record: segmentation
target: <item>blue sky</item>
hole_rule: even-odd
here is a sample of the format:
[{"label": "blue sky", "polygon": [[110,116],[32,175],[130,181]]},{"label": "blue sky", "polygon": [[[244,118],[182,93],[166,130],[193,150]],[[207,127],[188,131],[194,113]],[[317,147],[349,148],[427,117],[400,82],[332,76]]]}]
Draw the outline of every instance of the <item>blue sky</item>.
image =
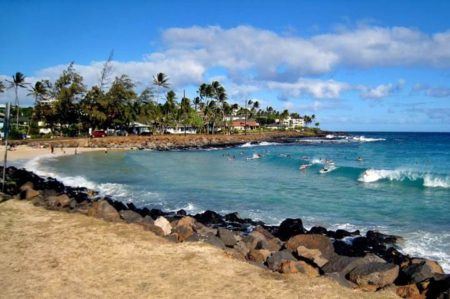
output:
[{"label": "blue sky", "polygon": [[[188,96],[194,97],[196,86],[217,78],[226,86],[231,101],[241,103],[246,99],[259,99],[264,107],[269,105],[279,109],[288,108],[301,114],[316,114],[323,128],[331,130],[436,131],[450,131],[450,1],[322,1],[68,1],[42,1],[0,0],[0,79],[6,79],[17,71],[23,72],[31,82],[44,78],[54,80],[68,63],[75,61],[77,70],[84,76],[87,85],[96,84],[101,64],[114,49],[114,74],[126,73],[136,81],[139,90],[151,84],[152,75],[160,71],[168,73],[173,88],[180,94],[185,88]],[[8,102],[12,95],[11,91],[0,96],[0,103]],[[23,104],[32,104],[23,92],[20,99]]]}]

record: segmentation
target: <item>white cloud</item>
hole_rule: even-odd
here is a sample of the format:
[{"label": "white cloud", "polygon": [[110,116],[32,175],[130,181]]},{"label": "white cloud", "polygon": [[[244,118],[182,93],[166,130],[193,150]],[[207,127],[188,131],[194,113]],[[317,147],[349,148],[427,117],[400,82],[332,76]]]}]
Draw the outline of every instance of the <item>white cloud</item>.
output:
[{"label": "white cloud", "polygon": [[349,84],[332,80],[301,79],[297,80],[299,81],[293,83],[283,82],[279,82],[271,81],[266,84],[269,89],[276,89],[280,91],[284,95],[288,97],[292,97],[296,98],[307,95],[316,98],[338,98],[343,91],[348,91],[353,87]]},{"label": "white cloud", "polygon": [[[240,98],[247,98],[259,92],[268,90],[277,92],[283,97],[303,97],[308,96],[318,99],[340,98],[344,92],[357,91],[364,98],[379,99],[393,94],[402,88],[402,82],[382,84],[373,88],[334,80],[322,80],[319,75],[325,75],[341,67],[365,68],[372,67],[423,66],[435,68],[448,68],[450,64],[450,31],[427,34],[415,29],[400,27],[380,27],[363,25],[352,29],[343,29],[334,32],[307,37],[279,34],[275,32],[249,26],[239,26],[231,28],[207,27],[170,28],[162,32],[161,51],[147,54],[142,61],[113,61],[114,75],[127,74],[142,87],[151,85],[153,75],[160,71],[168,74],[172,88],[177,89],[210,81],[207,74],[210,69],[220,69],[223,80],[231,97]],[[75,65],[76,70],[80,72],[88,86],[96,84],[104,62],[93,62],[86,65]],[[67,65],[55,65],[36,72],[32,77],[55,80]],[[439,92],[426,91],[431,96],[446,95],[447,91],[443,89]],[[0,100],[4,100],[9,94],[0,95]]]},{"label": "white cloud", "polygon": [[358,88],[361,90],[361,97],[369,99],[379,99],[390,96],[398,92],[403,88],[405,82],[404,80],[400,80],[396,83],[381,84],[373,88],[362,86]]}]

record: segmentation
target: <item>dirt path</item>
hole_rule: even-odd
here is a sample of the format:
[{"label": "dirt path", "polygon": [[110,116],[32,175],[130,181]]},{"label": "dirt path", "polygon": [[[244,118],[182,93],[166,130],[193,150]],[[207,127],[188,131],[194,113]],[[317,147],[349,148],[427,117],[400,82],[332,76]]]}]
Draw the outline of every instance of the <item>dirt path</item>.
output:
[{"label": "dirt path", "polygon": [[343,288],[328,278],[309,278],[301,274],[282,275],[270,272],[231,258],[220,250],[202,243],[190,243],[174,244],[143,230],[137,226],[118,223],[109,223],[79,214],[70,214],[45,210],[24,201],[11,200],[0,204],[0,298],[90,298],[94,297],[107,298],[397,298],[391,290],[375,293],[367,293]]}]

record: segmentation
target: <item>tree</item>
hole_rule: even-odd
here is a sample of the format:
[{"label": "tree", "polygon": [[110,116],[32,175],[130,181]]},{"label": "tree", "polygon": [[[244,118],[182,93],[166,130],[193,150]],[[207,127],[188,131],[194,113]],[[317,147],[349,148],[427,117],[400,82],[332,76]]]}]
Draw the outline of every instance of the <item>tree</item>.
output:
[{"label": "tree", "polygon": [[308,126],[311,122],[312,124],[312,120],[311,116],[306,115],[303,117],[305,124],[305,126]]},{"label": "tree", "polygon": [[245,134],[247,134],[247,120],[251,117],[252,117],[256,110],[257,109],[259,108],[259,103],[258,101],[248,100],[249,101],[245,101],[245,105],[244,112],[245,116],[244,129]]},{"label": "tree", "polygon": [[91,88],[80,102],[81,115],[81,119],[84,126],[83,130],[87,130],[90,128],[106,128],[105,123],[107,121],[106,108],[107,101],[106,96],[99,86],[92,86]]},{"label": "tree", "polygon": [[174,126],[176,123],[176,116],[177,108],[176,97],[176,93],[172,90],[170,90],[166,95],[166,101],[164,105],[162,106],[163,118],[162,124],[163,126],[163,133],[165,129],[165,128],[169,126]]},{"label": "tree", "polygon": [[3,93],[5,91],[5,87],[3,81],[0,81],[0,93]]},{"label": "tree", "polygon": [[19,118],[20,108],[19,104],[18,91],[19,88],[26,88],[27,84],[25,81],[25,75],[20,72],[16,72],[12,77],[12,81],[7,80],[10,84],[9,88],[14,88],[15,94],[15,105],[17,109],[16,116],[16,126],[18,129]]},{"label": "tree", "polygon": [[179,118],[184,127],[184,134],[186,137],[186,130],[188,124],[189,126],[189,118],[190,112],[192,109],[190,105],[190,100],[184,96],[181,101],[180,105],[179,114]]},{"label": "tree", "polygon": [[105,87],[108,85],[110,77],[112,73],[113,68],[112,65],[112,61],[114,53],[114,52],[115,51],[111,50],[110,54],[107,60],[104,64],[101,72],[100,75],[98,86],[100,89],[100,90],[104,91]]},{"label": "tree", "polygon": [[154,77],[153,75],[153,84],[157,86],[158,90],[158,103],[159,103],[161,95],[161,91],[163,88],[165,89],[169,88],[169,84],[168,81],[169,79],[166,74],[159,72],[161,73],[157,73]]},{"label": "tree", "polygon": [[119,76],[121,77],[116,77],[111,86],[111,87],[105,96],[105,100],[103,103],[103,108],[107,118],[104,124],[104,128],[110,128],[110,127],[123,129],[129,127],[130,123],[135,120],[137,116],[137,112],[134,108],[138,97],[134,90],[134,84],[130,78],[126,75]]},{"label": "tree", "polygon": [[319,121],[318,123],[317,121],[315,124],[316,127],[319,127],[320,125]]},{"label": "tree", "polygon": [[80,118],[80,112],[79,105],[85,91],[85,87],[83,83],[83,77],[75,71],[74,65],[73,61],[63,72],[61,76],[56,80],[54,90],[55,101],[54,106],[57,121],[61,128],[61,134],[64,134],[63,130],[71,131],[71,135],[75,133],[75,126],[78,125]]},{"label": "tree", "polygon": [[[29,96],[33,96],[35,100],[34,106],[36,107],[36,106],[38,102],[43,100],[47,98],[48,93],[48,89],[51,88],[51,83],[47,80],[43,80],[45,81],[37,81],[34,86],[32,86],[29,90],[30,92],[26,95]],[[29,125],[27,134],[29,134],[30,133],[31,123],[34,119],[34,108],[31,115],[30,127]]]}]

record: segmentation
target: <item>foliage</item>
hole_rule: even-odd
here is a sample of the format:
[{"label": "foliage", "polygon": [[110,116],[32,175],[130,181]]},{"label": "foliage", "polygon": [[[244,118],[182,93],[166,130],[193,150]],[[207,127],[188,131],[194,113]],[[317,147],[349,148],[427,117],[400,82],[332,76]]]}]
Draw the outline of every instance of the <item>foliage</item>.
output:
[{"label": "foliage", "polygon": [[[258,101],[252,100],[246,100],[242,108],[237,103],[230,103],[225,87],[219,82],[204,83],[199,86],[198,95],[192,100],[184,95],[179,102],[175,91],[169,89],[169,78],[163,73],[158,73],[154,76],[152,84],[157,88],[147,87],[137,94],[135,84],[127,75],[118,76],[109,84],[109,75],[112,67],[110,58],[102,70],[99,83],[87,89],[83,82],[83,77],[77,73],[72,62],[53,84],[48,81],[37,81],[29,90],[28,95],[34,98],[35,104],[33,109],[24,110],[21,115],[33,119],[28,129],[28,134],[36,135],[39,130],[37,125],[38,121],[44,122],[46,127],[51,129],[53,133],[69,136],[86,135],[89,129],[114,129],[124,131],[132,131],[134,121],[148,125],[153,132],[163,132],[169,127],[197,128],[201,132],[213,134],[219,132],[230,134],[237,131],[231,127],[231,117],[237,116],[246,121],[252,119],[263,125],[268,125],[289,117],[296,118],[301,116],[297,113],[291,113],[287,110],[280,112],[270,107],[261,109]],[[14,82],[9,84],[16,89],[26,86],[24,75],[18,72],[13,78]],[[315,115],[304,115],[304,119],[307,126],[315,120]],[[161,91],[167,89],[162,103]],[[18,136],[25,132],[17,132]],[[316,122],[316,128],[320,123]]]}]

